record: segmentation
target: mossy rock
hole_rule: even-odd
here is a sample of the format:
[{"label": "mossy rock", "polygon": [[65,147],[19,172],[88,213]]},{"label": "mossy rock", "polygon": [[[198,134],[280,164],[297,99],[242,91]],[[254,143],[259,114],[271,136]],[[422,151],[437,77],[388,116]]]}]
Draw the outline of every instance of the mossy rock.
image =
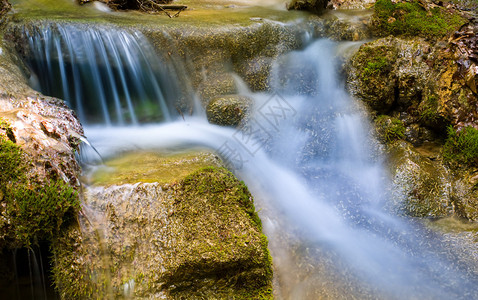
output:
[{"label": "mossy rock", "polygon": [[[1,217],[0,224],[0,249],[7,248],[13,248],[28,247],[39,240],[51,240],[58,234],[63,224],[74,221],[79,208],[79,198],[77,192],[61,179],[40,180],[32,174],[32,162],[28,155],[12,140],[12,132],[5,121],[0,118],[0,202],[1,206],[0,213]],[[6,132],[3,136],[1,131]]]},{"label": "mossy rock", "polygon": [[86,192],[85,203],[92,212],[80,217],[81,229],[72,225],[53,245],[56,261],[54,272],[55,283],[63,298],[68,299],[134,297],[139,298],[204,299],[272,299],[272,278],[271,259],[267,247],[267,239],[261,232],[261,224],[254,207],[251,195],[244,184],[236,179],[233,174],[222,168],[207,167],[194,171],[182,179],[172,180],[170,184],[149,183],[91,188]]},{"label": "mossy rock", "polygon": [[467,169],[454,170],[454,176],[455,180],[452,186],[452,197],[455,201],[455,212],[458,217],[474,222],[478,221],[478,173],[476,168],[472,169],[466,168]]},{"label": "mossy rock", "polygon": [[390,35],[420,36],[430,39],[439,39],[455,31],[468,22],[465,18],[464,18],[456,11],[437,6],[430,2],[414,0],[410,1],[377,0],[374,6],[374,16],[373,20],[374,26],[378,35],[383,36]]},{"label": "mossy rock", "polygon": [[225,95],[213,99],[209,104],[206,111],[208,120],[211,123],[223,126],[238,126],[244,123],[251,112],[253,102],[251,98],[245,96],[237,95]]},{"label": "mossy rock", "polygon": [[354,56],[350,62],[348,83],[348,87],[352,94],[357,96],[369,105],[368,106],[380,113],[387,113],[391,108],[395,101],[395,96],[396,78],[393,72],[398,50],[395,47],[395,41],[391,38],[378,43],[364,44]]}]

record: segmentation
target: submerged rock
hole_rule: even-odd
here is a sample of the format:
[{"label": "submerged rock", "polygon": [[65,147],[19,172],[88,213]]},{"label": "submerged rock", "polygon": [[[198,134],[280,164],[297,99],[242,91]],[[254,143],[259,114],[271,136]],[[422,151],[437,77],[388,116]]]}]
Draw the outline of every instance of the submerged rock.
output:
[{"label": "submerged rock", "polygon": [[261,234],[261,223],[255,211],[252,198],[244,184],[239,182],[227,169],[208,167],[194,172],[182,179],[169,184],[149,183],[140,183],[117,186],[89,188],[85,196],[84,213],[80,218],[81,228],[72,227],[53,244],[56,261],[54,272],[55,282],[63,298],[69,299],[117,297],[162,298],[208,298],[271,298],[272,272],[266,237]]}]

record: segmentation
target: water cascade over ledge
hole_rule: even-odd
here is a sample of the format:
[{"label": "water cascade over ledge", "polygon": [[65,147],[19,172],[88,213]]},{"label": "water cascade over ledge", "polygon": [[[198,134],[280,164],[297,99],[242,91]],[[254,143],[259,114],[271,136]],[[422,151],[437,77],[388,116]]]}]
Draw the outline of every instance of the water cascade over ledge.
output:
[{"label": "water cascade over ledge", "polygon": [[34,74],[30,79],[32,86],[46,95],[54,96],[65,100],[68,105],[76,111],[83,124],[125,125],[152,122],[169,121],[176,108],[170,105],[176,103],[180,93],[177,79],[173,68],[160,58],[144,36],[138,32],[131,33],[110,28],[84,28],[72,25],[53,25],[42,28],[24,29],[24,37],[28,42],[26,49],[27,62]]},{"label": "water cascade over ledge", "polygon": [[[114,156],[128,150],[146,149],[155,150],[201,146],[217,151],[239,178],[245,181],[254,196],[261,202],[265,233],[270,237],[277,278],[285,277],[281,272],[302,272],[298,266],[292,266],[287,271],[280,259],[275,259],[274,238],[278,238],[284,232],[297,235],[300,244],[305,245],[311,264],[318,263],[314,250],[333,259],[336,268],[344,268],[360,291],[344,290],[343,299],[349,294],[364,297],[394,299],[470,299],[478,297],[475,287],[478,282],[477,270],[467,264],[467,253],[456,255],[454,247],[439,235],[428,230],[412,219],[394,215],[388,208],[388,191],[390,187],[381,157],[369,132],[368,124],[358,105],[346,94],[336,73],[334,54],[337,45],[327,40],[314,41],[305,49],[278,58],[274,65],[271,77],[272,92],[266,93],[255,93],[245,90],[241,92],[255,100],[255,111],[248,124],[239,130],[212,125],[200,117],[188,117],[184,120],[170,120],[167,114],[175,99],[164,96],[161,87],[172,86],[153,70],[157,59],[144,54],[146,49],[128,35],[118,32],[81,31],[72,27],[60,27],[56,30],[50,29],[32,35],[31,47],[35,57],[44,53],[43,58],[31,60],[31,65],[39,80],[43,92],[63,97],[75,108],[82,119],[99,125],[85,127],[87,137],[103,157]],[[112,124],[122,125],[138,123],[134,107],[143,101],[158,101],[167,122],[140,126],[104,126]],[[310,291],[283,292],[280,296],[287,299],[320,297],[324,289],[314,285]],[[84,90],[85,78],[91,79],[88,90],[97,96],[74,95]],[[145,77],[152,79],[143,90],[139,91]],[[138,65],[129,64],[137,58],[141,58]],[[74,86],[66,88],[65,82],[74,82]],[[86,157],[96,157],[96,153],[86,153]],[[62,84],[51,88],[53,82]],[[75,54],[68,51],[75,48]]]}]

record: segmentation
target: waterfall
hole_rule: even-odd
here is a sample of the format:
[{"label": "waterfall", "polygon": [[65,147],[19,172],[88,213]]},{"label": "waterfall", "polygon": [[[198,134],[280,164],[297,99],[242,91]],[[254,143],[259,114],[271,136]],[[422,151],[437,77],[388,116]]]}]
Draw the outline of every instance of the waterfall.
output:
[{"label": "waterfall", "polygon": [[[353,284],[341,294],[341,298],[356,297],[355,286],[364,286],[367,298],[404,299],[469,299],[478,297],[475,287],[478,282],[477,270],[466,266],[466,253],[459,256],[443,237],[428,230],[412,219],[396,215],[386,210],[389,184],[380,154],[370,133],[365,116],[344,90],[337,75],[334,57],[337,45],[327,40],[315,41],[304,50],[292,52],[277,59],[272,69],[271,84],[273,91],[266,93],[241,92],[255,100],[255,111],[248,125],[240,129],[226,128],[209,124],[200,116],[187,116],[182,120],[139,126],[126,126],[140,121],[135,109],[145,101],[158,101],[165,121],[173,99],[163,93],[163,86],[172,86],[154,68],[152,53],[137,41],[140,36],[109,30],[80,30],[68,25],[32,33],[29,46],[33,54],[29,62],[37,76],[43,92],[65,98],[87,124],[98,123],[117,126],[85,126],[85,133],[102,157],[113,156],[128,150],[201,146],[210,148],[220,154],[234,173],[243,180],[265,209],[261,214],[265,224],[264,230],[271,240],[285,234],[296,234],[298,243],[304,246],[311,257],[308,264],[321,263],[314,253],[320,253],[332,258],[337,268],[344,267]],[[284,298],[304,298],[307,293],[299,294],[288,293]],[[284,269],[281,259],[273,258],[277,270]],[[286,271],[293,274],[301,272],[300,267],[293,266]],[[273,256],[282,249],[272,249]]]},{"label": "waterfall", "polygon": [[[256,100],[256,111],[249,125],[240,130],[215,126],[200,118],[191,118],[166,124],[145,126],[140,131],[131,127],[105,129],[96,127],[86,129],[87,136],[102,154],[108,156],[129,149],[170,149],[175,146],[205,146],[220,153],[237,175],[244,180],[256,198],[261,198],[265,205],[281,211],[279,216],[262,214],[267,235],[272,238],[282,235],[273,230],[287,231],[289,227],[297,228],[301,242],[333,257],[338,265],[345,266],[359,284],[367,285],[376,298],[397,299],[469,299],[477,296],[474,287],[478,279],[476,271],[465,268],[453,252],[453,246],[411,219],[394,215],[385,210],[389,183],[379,154],[373,150],[374,140],[370,137],[366,120],[357,107],[344,91],[336,75],[333,55],[336,45],[328,41],[317,41],[304,50],[291,53],[277,60],[272,78],[274,93],[245,93]],[[287,225],[274,229],[283,216],[288,220]],[[311,86],[303,86],[303,82],[310,82]],[[352,296],[354,291],[344,291]],[[288,294],[285,298],[298,297]],[[298,270],[288,269],[292,273]]]},{"label": "waterfall", "polygon": [[176,109],[170,103],[175,103],[180,96],[180,90],[174,70],[166,60],[159,57],[143,35],[137,32],[127,32],[105,27],[80,27],[72,25],[51,25],[43,28],[24,29],[24,38],[27,42],[27,48],[22,50],[26,53],[27,63],[32,70],[31,85],[44,94],[64,99],[68,105],[76,111],[82,123],[89,124],[122,125],[166,121],[170,120]]}]

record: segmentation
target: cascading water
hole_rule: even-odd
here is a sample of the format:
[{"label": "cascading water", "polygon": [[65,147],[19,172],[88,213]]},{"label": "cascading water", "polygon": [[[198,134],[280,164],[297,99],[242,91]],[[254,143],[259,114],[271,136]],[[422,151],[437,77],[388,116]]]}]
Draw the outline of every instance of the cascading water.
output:
[{"label": "cascading water", "polygon": [[24,29],[24,36],[28,43],[27,62],[35,75],[30,79],[32,85],[44,94],[64,99],[70,107],[76,111],[83,124],[93,124],[119,125],[166,121],[170,120],[175,108],[167,104],[176,103],[179,97],[179,86],[173,69],[157,55],[144,36],[137,32],[130,33],[109,28],[83,28],[71,25],[57,25],[39,29]]},{"label": "cascading water", "polygon": [[[438,235],[427,230],[412,220],[395,216],[386,210],[388,181],[379,157],[375,150],[364,117],[344,91],[336,75],[333,54],[336,45],[328,41],[316,41],[302,51],[293,52],[278,59],[273,69],[272,84],[274,93],[260,93],[242,92],[255,99],[256,108],[249,124],[240,130],[215,126],[196,116],[159,125],[147,125],[139,127],[85,127],[87,136],[102,156],[112,156],[125,150],[152,149],[192,146],[204,146],[217,151],[262,203],[266,234],[272,239],[280,235],[277,231],[297,234],[299,243],[332,258],[337,268],[344,267],[356,286],[365,286],[365,294],[353,291],[354,287],[345,290],[339,298],[358,297],[397,299],[469,299],[478,297],[474,287],[478,283],[477,270],[466,262],[466,253],[459,254],[465,259],[455,257],[454,248]],[[71,97],[70,104],[78,109],[72,102],[87,100],[72,96],[83,83],[75,73],[86,73],[96,81],[102,78],[116,78],[105,86],[120,88],[121,75],[113,72],[105,63],[129,56],[121,51],[110,49],[119,46],[108,39],[109,35],[123,35],[118,33],[84,33],[75,29],[58,30],[59,35],[53,35],[49,29],[32,39],[32,48],[38,53],[51,53],[47,48],[56,47],[57,70],[44,73],[62,79],[66,73],[62,68],[69,68],[73,77],[67,80],[75,83],[75,87],[58,94]],[[110,114],[109,106],[116,107],[115,92],[110,91],[108,95],[98,87],[94,87],[105,122]],[[69,54],[57,43],[72,43],[76,38],[70,36],[79,36],[78,41],[90,47],[78,45],[80,52],[97,51],[83,54],[88,58],[72,65],[81,54]],[[324,289],[317,287],[318,292],[282,293],[283,298],[318,298]],[[37,70],[53,69],[52,57],[44,55],[45,65]],[[148,77],[142,74],[136,74],[133,67],[128,76],[134,82],[133,76]],[[308,250],[312,265],[317,261],[313,251]],[[119,124],[122,109],[117,108],[115,121]],[[283,270],[282,260],[276,259],[276,270]],[[102,41],[106,46],[91,46],[92,38],[96,42]],[[89,54],[95,56],[96,68],[88,60]],[[121,73],[126,67],[116,64],[114,68]],[[88,110],[78,114],[88,120]],[[49,42],[39,45],[38,36]],[[101,105],[107,99],[113,99],[113,103]],[[32,61],[32,66],[43,64],[39,61]],[[129,39],[122,36],[121,42],[128,43]],[[299,267],[286,272],[300,272]],[[274,247],[272,253],[280,253]]]}]

